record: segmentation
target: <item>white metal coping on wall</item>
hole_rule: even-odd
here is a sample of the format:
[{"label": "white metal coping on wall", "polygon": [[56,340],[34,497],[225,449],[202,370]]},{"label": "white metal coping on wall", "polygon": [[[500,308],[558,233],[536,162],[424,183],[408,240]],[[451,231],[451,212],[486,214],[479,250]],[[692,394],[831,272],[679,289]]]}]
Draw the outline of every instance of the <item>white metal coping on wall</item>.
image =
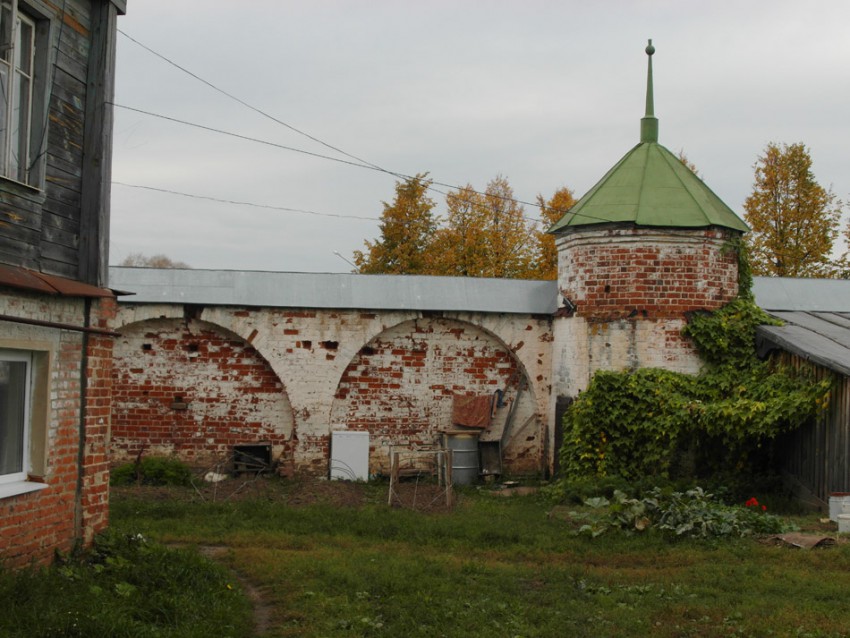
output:
[{"label": "white metal coping on wall", "polygon": [[126,303],[160,303],[263,307],[335,309],[448,311],[550,315],[558,309],[558,282],[507,279],[405,275],[368,275],[344,273],[299,273],[287,272],[109,267],[109,288],[133,295],[120,300]]},{"label": "white metal coping on wall", "polygon": [[[131,294],[123,301],[134,303],[177,303],[238,306],[390,310],[475,311],[549,315],[555,312],[559,304],[557,282],[509,279],[404,275],[368,275],[345,273],[310,273],[255,271],[141,268],[112,266],[109,271],[109,288]],[[755,277],[753,289],[758,305],[767,310],[850,312],[850,280]]]}]

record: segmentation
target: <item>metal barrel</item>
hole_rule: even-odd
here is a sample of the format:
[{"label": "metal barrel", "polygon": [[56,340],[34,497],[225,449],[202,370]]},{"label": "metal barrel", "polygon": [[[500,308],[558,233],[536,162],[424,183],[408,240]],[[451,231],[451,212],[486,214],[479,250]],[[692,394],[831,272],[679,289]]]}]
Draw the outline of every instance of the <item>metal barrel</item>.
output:
[{"label": "metal barrel", "polygon": [[459,485],[468,485],[477,481],[479,473],[478,433],[454,432],[444,432],[446,447],[452,451],[452,483]]}]

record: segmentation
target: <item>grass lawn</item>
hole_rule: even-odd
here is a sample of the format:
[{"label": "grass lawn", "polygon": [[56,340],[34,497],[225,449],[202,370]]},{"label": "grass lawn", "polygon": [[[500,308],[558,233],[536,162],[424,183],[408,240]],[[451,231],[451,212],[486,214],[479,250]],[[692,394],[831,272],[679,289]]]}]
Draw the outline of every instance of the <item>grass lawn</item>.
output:
[{"label": "grass lawn", "polygon": [[170,488],[152,492],[126,488],[112,495],[112,526],[122,534],[139,534],[165,543],[215,548],[216,559],[235,571],[262,599],[261,636],[357,637],[366,636],[406,637],[713,636],[850,636],[850,542],[824,549],[798,550],[749,539],[713,541],[670,541],[653,532],[630,536],[619,532],[591,538],[572,534],[578,525],[565,516],[552,515],[552,504],[537,496],[501,498],[470,488],[452,511],[418,512],[386,506],[386,485],[319,484],[315,494],[303,485],[264,479],[264,490],[234,499],[202,499],[190,488]]}]

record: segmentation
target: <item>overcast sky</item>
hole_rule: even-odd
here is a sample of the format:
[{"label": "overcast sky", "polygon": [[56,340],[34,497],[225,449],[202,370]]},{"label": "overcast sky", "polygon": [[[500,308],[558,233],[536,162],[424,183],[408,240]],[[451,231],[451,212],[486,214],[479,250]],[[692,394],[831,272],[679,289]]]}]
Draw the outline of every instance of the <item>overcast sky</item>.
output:
[{"label": "overcast sky", "polygon": [[[645,96],[647,38],[654,41],[655,112],[660,121],[660,142],[675,153],[682,149],[709,186],[738,214],[752,188],[754,163],[768,142],[807,144],[817,180],[843,199],[850,199],[850,2],[782,0],[684,2],[680,0],[603,1],[265,0],[132,0],[119,24],[116,104],[276,144],[354,161],[227,97],[145,49],[127,36],[258,110],[325,143],[392,172],[410,175],[427,171],[436,181],[482,189],[498,174],[507,177],[518,199],[530,202],[565,185],[581,196],[638,141]],[[111,264],[133,252],[162,253],[200,268],[346,273],[352,252],[377,235],[382,202],[394,198],[394,176],[192,127],[118,107],[115,111],[113,181],[112,208]],[[269,207],[251,207],[131,187],[126,184]],[[288,212],[277,208],[308,210],[322,215]],[[432,194],[443,212],[444,195]],[[526,214],[536,218],[538,211],[526,205]]]}]

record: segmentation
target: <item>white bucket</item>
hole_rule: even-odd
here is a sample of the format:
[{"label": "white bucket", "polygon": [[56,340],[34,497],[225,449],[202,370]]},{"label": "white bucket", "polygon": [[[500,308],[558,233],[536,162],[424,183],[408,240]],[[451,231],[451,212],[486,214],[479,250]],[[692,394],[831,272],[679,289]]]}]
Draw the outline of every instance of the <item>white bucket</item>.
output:
[{"label": "white bucket", "polygon": [[842,514],[837,517],[838,527],[838,533],[850,533],[850,514]]},{"label": "white bucket", "polygon": [[832,493],[829,498],[829,519],[833,521],[837,522],[840,515],[845,514],[850,515],[850,493]]}]

